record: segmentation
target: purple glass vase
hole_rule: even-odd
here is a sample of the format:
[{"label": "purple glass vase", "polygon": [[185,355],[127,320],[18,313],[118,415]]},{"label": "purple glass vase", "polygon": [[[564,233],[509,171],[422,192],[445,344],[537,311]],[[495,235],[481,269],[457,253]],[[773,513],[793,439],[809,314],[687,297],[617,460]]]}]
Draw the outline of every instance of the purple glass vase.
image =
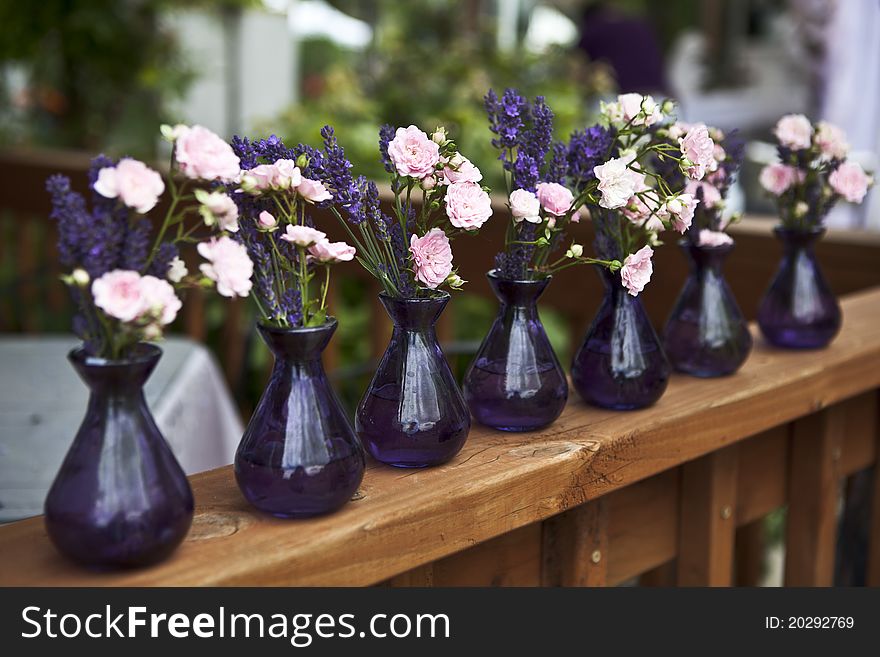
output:
[{"label": "purple glass vase", "polygon": [[536,302],[550,282],[550,275],[538,280],[512,280],[500,278],[494,269],[487,274],[491,286],[501,305],[497,316],[464,377],[463,389],[465,398],[475,419],[486,426],[505,431],[530,431],[549,425],[558,418],[565,406],[568,395],[568,387],[564,373],[539,318]]},{"label": "purple glass vase", "polygon": [[666,389],[671,369],[658,338],[638,297],[631,296],[622,285],[619,272],[613,274],[601,266],[599,272],[605,285],[605,295],[598,312],[573,360],[571,375],[574,386],[585,402],[605,408],[619,410],[630,410],[649,406],[658,400]]},{"label": "purple glass vase", "polygon": [[761,302],[758,313],[758,323],[765,338],[775,346],[792,349],[807,349],[820,348],[828,345],[837,334],[841,325],[841,310],[837,299],[829,287],[819,267],[814,250],[814,244],[825,232],[824,228],[815,228],[811,230],[795,230],[778,227],[773,230],[784,246],[784,255],[781,263]]},{"label": "purple glass vase", "polygon": [[143,393],[143,386],[153,371],[162,352],[154,345],[140,344],[127,359],[110,360],[88,356],[83,347],[71,351],[69,359],[90,391],[86,415],[45,500],[45,525],[51,541],[65,555],[86,565],[101,568],[134,567],[155,563],[169,556],[183,540],[191,524],[194,508],[193,497],[187,478],[153,420]]},{"label": "purple glass vase", "polygon": [[733,244],[708,247],[682,240],[681,247],[690,260],[691,272],[667,322],[664,333],[664,349],[673,367],[682,372],[700,377],[717,377],[734,373],[745,361],[752,347],[752,339],[748,326],[722,273],[723,262],[733,249]]},{"label": "purple glass vase", "polygon": [[344,505],[356,491],[362,479],[365,467],[364,451],[353,431],[347,416],[328,380],[322,365],[321,356],[337,327],[337,321],[331,318],[322,326],[284,329],[258,325],[259,332],[275,359],[269,382],[247,426],[235,456],[234,468],[237,484],[247,500],[261,511],[283,518],[305,518],[332,512]]},{"label": "purple glass vase", "polygon": [[425,467],[441,464],[453,458],[464,446],[470,427],[470,413],[437,341],[434,325],[451,297],[444,292],[427,298],[394,298],[380,293],[380,299],[394,324],[391,339],[375,374],[356,412],[356,429],[367,450],[380,462],[399,467]]}]

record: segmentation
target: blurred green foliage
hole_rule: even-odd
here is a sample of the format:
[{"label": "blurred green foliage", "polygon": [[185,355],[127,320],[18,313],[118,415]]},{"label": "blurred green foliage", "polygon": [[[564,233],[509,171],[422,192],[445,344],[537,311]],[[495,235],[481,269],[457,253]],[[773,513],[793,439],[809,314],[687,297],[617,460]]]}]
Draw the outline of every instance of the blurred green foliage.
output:
[{"label": "blurred green foliage", "polygon": [[4,34],[0,42],[0,65],[17,64],[27,79],[24,92],[16,97],[0,98],[0,142],[111,151],[147,158],[154,156],[157,123],[167,120],[166,103],[182,94],[196,74],[181,57],[176,37],[161,20],[164,13],[185,7],[222,8],[252,4],[253,0],[86,0],[43,0],[23,3],[19,0],[0,0],[0,25]]},{"label": "blurred green foliage", "polygon": [[[384,177],[377,146],[377,127],[384,122],[399,126],[414,124],[429,132],[439,125],[445,125],[463,153],[483,170],[486,183],[500,189],[502,178],[483,109],[483,98],[488,88],[516,87],[527,96],[544,95],[556,114],[556,137],[566,139],[572,130],[585,126],[596,106],[596,95],[613,91],[613,81],[604,67],[590,64],[579,51],[557,48],[537,55],[519,47],[504,53],[496,46],[495,17],[485,10],[463,19],[468,4],[451,0],[423,0],[414,11],[394,0],[373,0],[355,3],[337,2],[340,8],[372,23],[374,38],[365,52],[346,51],[326,40],[314,39],[301,43],[303,77],[301,102],[267,125],[259,127],[258,132],[275,132],[289,141],[309,141],[326,122],[332,124],[357,170],[371,177]],[[491,8],[495,3],[476,3],[476,7]]]}]

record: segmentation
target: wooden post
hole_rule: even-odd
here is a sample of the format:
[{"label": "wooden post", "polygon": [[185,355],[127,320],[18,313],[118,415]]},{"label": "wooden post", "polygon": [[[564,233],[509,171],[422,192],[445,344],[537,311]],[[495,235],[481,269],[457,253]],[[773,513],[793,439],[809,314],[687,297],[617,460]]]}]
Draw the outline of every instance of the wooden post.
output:
[{"label": "wooden post", "polygon": [[871,503],[871,509],[868,544],[868,558],[866,578],[866,586],[880,587],[880,401],[877,405],[878,411],[875,415],[873,425],[876,447],[875,456],[875,461],[873,469],[873,493]]},{"label": "wooden post", "polygon": [[833,582],[837,522],[836,513],[839,489],[841,447],[846,424],[845,408],[840,404],[796,421],[793,426],[790,454],[789,497],[786,535],[785,586],[831,586]]},{"label": "wooden post", "polygon": [[542,561],[541,578],[543,586],[606,586],[608,556],[607,505],[605,498],[598,498],[545,520],[542,529]]},{"label": "wooden post", "polygon": [[764,570],[765,537],[764,526],[764,519],[763,517],[739,528],[736,534],[735,547],[735,586],[759,586]]},{"label": "wooden post", "polygon": [[730,446],[683,465],[679,531],[679,552],[677,578],[679,586],[730,586],[732,582],[735,529],[735,508],[737,496],[738,446]]}]

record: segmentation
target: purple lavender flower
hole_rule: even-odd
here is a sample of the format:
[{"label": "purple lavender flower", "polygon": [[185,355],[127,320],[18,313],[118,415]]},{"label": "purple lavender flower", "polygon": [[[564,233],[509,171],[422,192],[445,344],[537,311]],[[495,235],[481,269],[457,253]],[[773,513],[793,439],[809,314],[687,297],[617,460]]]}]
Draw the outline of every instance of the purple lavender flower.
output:
[{"label": "purple lavender flower", "polygon": [[583,131],[577,131],[572,134],[569,142],[567,159],[568,163],[568,176],[572,185],[576,190],[580,190],[591,180],[595,178],[593,171],[594,167],[603,163],[613,156],[612,149],[614,142],[614,132],[597,124]]},{"label": "purple lavender flower", "polygon": [[394,174],[396,169],[390,158],[388,151],[389,142],[394,139],[396,131],[392,125],[384,124],[380,127],[379,134],[379,148],[384,168],[389,173]]},{"label": "purple lavender flower", "polygon": [[544,176],[544,182],[553,182],[563,185],[567,185],[568,163],[568,148],[564,142],[554,142],[551,148],[551,158]]}]

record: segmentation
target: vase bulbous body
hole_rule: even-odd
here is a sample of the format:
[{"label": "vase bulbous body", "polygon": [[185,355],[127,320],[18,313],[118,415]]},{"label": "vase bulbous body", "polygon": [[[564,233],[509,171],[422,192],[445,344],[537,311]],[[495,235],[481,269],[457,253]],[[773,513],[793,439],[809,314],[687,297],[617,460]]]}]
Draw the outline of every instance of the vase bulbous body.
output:
[{"label": "vase bulbous body", "polygon": [[825,232],[822,228],[807,230],[794,230],[777,227],[774,232],[784,245],[783,259],[760,304],[758,314],[758,323],[765,338],[772,344],[778,347],[793,349],[813,349],[827,346],[839,332],[841,325],[841,310],[837,298],[831,290],[819,266],[814,249],[815,244]]},{"label": "vase bulbous body", "polygon": [[568,396],[568,387],[565,375],[538,315],[536,302],[550,282],[550,276],[535,280],[510,280],[499,277],[494,270],[488,273],[489,282],[500,303],[499,312],[464,377],[463,391],[474,418],[482,424],[496,429],[508,431],[530,431],[549,425],[563,412]]},{"label": "vase bulbous body", "polygon": [[598,268],[605,287],[605,294],[601,306],[573,360],[571,373],[573,385],[585,402],[604,408],[619,410],[631,410],[649,406],[658,400],[666,390],[671,368],[639,297],[630,295],[621,282],[619,271],[613,274],[604,268]]},{"label": "vase bulbous body", "polygon": [[285,329],[258,325],[259,332],[275,358],[269,381],[245,431],[236,453],[234,467],[238,486],[248,501],[262,511],[282,518],[305,518],[329,513],[343,506],[358,489],[365,469],[365,455],[348,418],[325,373],[322,363],[322,354],[337,327],[336,319],[331,319],[321,326]]},{"label": "vase bulbous body", "polygon": [[681,246],[690,261],[691,271],[671,313],[664,331],[664,350],[675,370],[699,377],[715,377],[729,375],[738,370],[747,358],[752,346],[752,336],[730,288],[722,273],[723,262],[733,249],[733,244],[709,247],[683,242]]},{"label": "vase bulbous body", "polygon": [[438,293],[428,298],[395,298],[381,293],[380,298],[393,323],[392,336],[375,374],[357,409],[355,421],[356,430],[367,450],[380,462],[399,467],[425,467],[441,464],[453,458],[464,446],[470,427],[470,413],[437,340],[434,324],[449,300],[449,293]]},{"label": "vase bulbous body", "polygon": [[194,502],[188,480],[154,421],[143,394],[143,387],[159,360],[162,351],[154,345],[136,345],[128,358],[112,360],[89,356],[82,347],[72,351],[68,358],[91,391],[85,417],[45,500],[45,525],[50,539],[60,552],[81,563],[98,568],[138,567],[158,562],[169,556],[185,538],[193,518]]}]

